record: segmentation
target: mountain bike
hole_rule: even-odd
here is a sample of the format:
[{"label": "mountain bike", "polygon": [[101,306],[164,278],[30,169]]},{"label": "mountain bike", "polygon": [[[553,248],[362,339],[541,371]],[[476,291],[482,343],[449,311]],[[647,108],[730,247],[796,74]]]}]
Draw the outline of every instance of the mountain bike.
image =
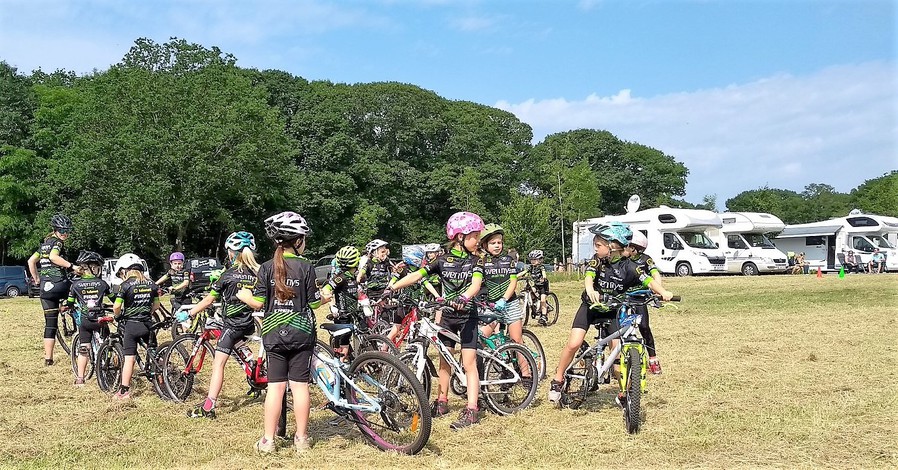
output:
[{"label": "mountain bike", "polygon": [[[220,320],[214,317],[206,317],[202,322],[202,332],[198,335],[184,334],[174,341],[163,357],[161,371],[166,391],[173,400],[180,402],[185,401],[194,390],[205,396],[211,375],[202,373],[204,364],[214,358],[215,349],[211,343],[221,336],[223,325]],[[243,370],[249,387],[248,395],[260,396],[262,391],[267,388],[267,363],[260,335],[254,334],[246,341],[239,341],[235,344],[231,354]],[[258,343],[258,353],[254,356],[250,344]]]},{"label": "mountain bike", "polygon": [[[341,419],[356,425],[366,440],[382,450],[390,450],[411,455],[418,453],[425,445],[430,437],[432,421],[427,398],[421,385],[409,369],[394,356],[385,352],[371,351],[361,353],[349,365],[340,358],[332,356],[328,348],[318,341],[313,353],[313,380],[326,398],[325,408],[331,410]],[[342,332],[327,330],[333,334]]]},{"label": "mountain bike", "polygon": [[[97,355],[100,347],[110,334],[109,325],[113,320],[112,316],[107,315],[97,318],[102,327],[101,331],[93,333],[89,345],[89,357],[85,371],[84,380],[88,380],[93,377]],[[71,341],[70,350],[76,352],[71,355],[72,370],[77,378],[77,366],[78,352],[80,344],[78,344],[79,339],[79,335],[74,335]],[[101,310],[108,315],[112,313],[112,307],[106,307]],[[80,319],[80,312],[75,317]],[[80,320],[78,323],[80,328]]]},{"label": "mountain bike", "polygon": [[531,319],[535,320],[537,325],[542,326],[549,326],[553,325],[557,322],[559,315],[559,302],[556,294],[552,292],[546,293],[546,316],[543,318],[541,307],[540,297],[535,288],[528,279],[524,279],[521,294],[522,307],[524,311],[523,324],[526,327]]},{"label": "mountain bike", "polygon": [[[95,371],[100,389],[108,393],[114,393],[121,384],[122,367],[124,363],[123,340],[123,330],[120,323],[117,331],[108,336],[97,351]],[[172,342],[167,342],[160,344],[155,348],[149,347],[144,340],[138,341],[135,366],[133,376],[145,378],[159,397],[165,400],[171,399],[164,386],[161,361]],[[158,335],[158,331],[170,327],[172,319],[165,320],[153,323],[150,327],[151,331]]]},{"label": "mountain bike", "polygon": [[[500,346],[496,350],[486,349],[477,349],[478,362],[482,360],[482,367],[478,367],[480,378],[480,392],[489,408],[498,415],[507,415],[521,410],[530,405],[536,393],[538,380],[526,380],[523,371],[534,371],[538,369],[531,351],[516,343],[510,342]],[[456,360],[452,350],[439,337],[444,336],[458,343],[462,342],[456,334],[438,325],[428,317],[422,316],[415,325],[409,338],[407,351],[400,356],[400,360],[408,366],[430,396],[432,377],[438,374],[427,352],[429,345],[434,345],[439,355],[450,365],[451,371],[450,389],[457,395],[465,396],[467,391],[465,372],[462,365]],[[422,311],[444,309],[443,314],[452,314],[452,309],[439,304],[429,304],[423,301],[420,306]],[[478,320],[482,323],[491,323],[498,320],[495,315],[479,315]]]},{"label": "mountain bike", "polygon": [[[606,303],[608,308],[615,312],[620,324],[620,329],[603,337],[610,320],[598,320],[595,324],[599,331],[594,345],[590,347],[585,341],[565,372],[565,384],[562,389],[560,406],[576,409],[583,404],[589,392],[597,390],[600,383],[611,383],[611,370],[620,355],[620,377],[618,381],[625,426],[628,433],[638,433],[643,419],[644,411],[641,407],[641,398],[646,389],[647,351],[638,330],[643,316],[635,312],[634,306],[646,305],[661,306],[660,299],[647,289],[627,293],[623,296],[612,297]],[[605,349],[613,340],[618,338],[622,339],[607,355]],[[679,301],[681,297],[675,296],[671,301]]]},{"label": "mountain bike", "polygon": [[[536,334],[526,328],[522,328],[522,345],[531,351],[537,366],[539,380],[543,380],[546,376],[546,372],[547,362],[545,352],[541,343]],[[478,332],[481,345],[490,349],[495,350],[503,344],[514,342],[507,332],[507,325],[499,321],[498,326],[489,337],[485,336],[480,331]],[[474,303],[488,315],[496,315],[493,309],[494,306],[481,302]]]}]

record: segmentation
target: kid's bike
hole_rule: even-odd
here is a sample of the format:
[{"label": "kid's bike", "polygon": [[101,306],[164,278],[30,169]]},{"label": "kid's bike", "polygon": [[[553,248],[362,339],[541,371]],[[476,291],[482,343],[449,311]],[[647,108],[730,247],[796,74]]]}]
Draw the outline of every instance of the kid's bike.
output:
[{"label": "kid's bike", "polygon": [[[109,393],[115,392],[121,384],[122,369],[124,361],[122,326],[120,323],[118,330],[114,333],[110,333],[97,352],[95,371],[100,389]],[[171,399],[165,388],[163,377],[161,361],[172,342],[166,342],[152,348],[142,340],[138,342],[134,374],[134,378],[144,377],[159,397],[166,400]],[[170,328],[172,320],[168,319],[151,324],[150,330],[156,335],[160,329]]]},{"label": "kid's bike", "polygon": [[559,315],[559,302],[556,294],[552,292],[546,293],[546,316],[542,315],[540,296],[533,285],[526,278],[523,282],[521,294],[522,307],[524,311],[523,325],[527,326],[531,318],[540,326],[549,326],[553,325],[557,322]]}]

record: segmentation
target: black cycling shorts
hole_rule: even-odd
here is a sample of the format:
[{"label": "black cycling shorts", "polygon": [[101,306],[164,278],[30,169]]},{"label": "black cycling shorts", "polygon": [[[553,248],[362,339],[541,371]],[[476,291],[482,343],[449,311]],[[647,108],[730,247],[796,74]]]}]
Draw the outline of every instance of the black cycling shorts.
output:
[{"label": "black cycling shorts", "polygon": [[82,316],[82,320],[78,330],[78,344],[88,344],[92,341],[93,333],[97,332],[102,335],[105,327],[96,321],[92,321]]},{"label": "black cycling shorts", "polygon": [[298,350],[274,352],[270,351],[266,352],[268,360],[267,371],[268,383],[279,383],[288,381],[304,383],[309,383],[311,379],[311,363],[313,352],[313,345],[309,345]]},{"label": "black cycling shorts", "polygon": [[[478,321],[477,317],[472,315],[465,317],[450,316],[444,313],[438,326],[443,327],[458,335],[461,340],[461,349],[477,349],[479,344],[478,329]],[[439,338],[450,348],[454,348],[456,343],[453,339],[448,338],[441,334]]]},{"label": "black cycling shorts", "polygon": [[604,312],[600,312],[589,308],[589,304],[582,302],[576,313],[572,325],[572,329],[577,328],[589,331],[590,327],[604,320],[610,320],[608,329],[603,336],[607,336],[608,333],[613,333],[619,329],[619,322],[614,311]]},{"label": "black cycling shorts", "polygon": [[40,296],[42,309],[46,311],[48,310],[59,309],[60,303],[67,299],[71,285],[69,281],[66,280],[54,283],[46,281],[41,281],[39,285],[40,287]]},{"label": "black cycling shorts", "polygon": [[550,292],[549,285],[549,281],[545,279],[542,283],[538,284],[534,284],[534,288],[538,295],[546,295]]},{"label": "black cycling shorts", "polygon": [[123,343],[123,353],[127,356],[132,356],[137,354],[137,346],[138,342],[143,341],[147,348],[154,348],[157,346],[155,333],[150,328],[154,322],[150,321],[142,322],[140,321],[127,320],[124,322]]},{"label": "black cycling shorts", "polygon": [[241,341],[245,341],[254,333],[255,329],[254,324],[250,324],[244,327],[225,326],[223,329],[216,346],[216,352],[222,352],[229,355],[233,352],[234,346],[237,343]]}]

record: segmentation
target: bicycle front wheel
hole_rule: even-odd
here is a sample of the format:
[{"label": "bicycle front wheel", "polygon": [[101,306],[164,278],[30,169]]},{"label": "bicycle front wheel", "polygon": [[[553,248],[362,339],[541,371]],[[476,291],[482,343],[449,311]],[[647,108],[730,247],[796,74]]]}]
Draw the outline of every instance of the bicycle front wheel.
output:
[{"label": "bicycle front wheel", "polygon": [[[195,389],[200,394],[205,394],[208,390],[210,372],[203,372],[203,366],[207,361],[211,362],[215,352],[205,341],[201,346],[197,337],[190,335],[183,335],[166,349],[161,366],[163,381],[167,393],[173,400],[178,402],[186,400]],[[207,369],[211,371],[211,363]]]},{"label": "bicycle front wheel", "polygon": [[527,329],[522,329],[522,344],[531,351],[539,373],[538,376],[539,380],[545,379],[546,375],[547,361],[544,349],[536,334]]},{"label": "bicycle front wheel", "polygon": [[[63,330],[64,327],[60,324],[56,331],[56,342],[65,353],[67,356],[72,356],[72,349],[69,343],[69,339],[64,335]],[[77,335],[78,334],[74,335],[74,340],[77,340]],[[77,348],[73,349],[77,351]],[[63,320],[65,317],[63,315]]]},{"label": "bicycle front wheel", "polygon": [[366,352],[357,357],[350,366],[350,375],[355,385],[347,383],[347,399],[352,403],[364,403],[360,390],[376,401],[381,407],[380,413],[368,413],[361,411],[353,411],[354,421],[367,440],[382,450],[390,450],[411,455],[418,453],[425,445],[430,437],[432,420],[423,387],[408,367],[396,357],[389,354],[378,352]]},{"label": "bicycle front wheel", "polygon": [[546,301],[547,305],[546,312],[546,326],[550,326],[555,324],[558,320],[559,316],[559,308],[560,308],[558,299],[555,293],[551,292],[547,294]]},{"label": "bicycle front wheel", "polygon": [[[484,359],[481,383],[481,390],[488,407],[498,414],[507,415],[517,412],[529,406],[535,396],[538,383],[538,374],[535,380],[533,374],[538,372],[536,363],[530,350],[521,345],[514,343],[508,343],[498,348],[493,355]],[[514,378],[515,374],[518,376],[516,381],[508,381]],[[502,383],[489,383],[498,381]]]},{"label": "bicycle front wheel", "polygon": [[359,342],[359,354],[366,352],[373,351],[384,352],[395,356],[399,353],[398,349],[387,336],[376,334],[369,334],[365,335],[360,335]]},{"label": "bicycle front wheel", "polygon": [[626,398],[624,404],[624,417],[626,428],[628,433],[633,434],[639,432],[641,421],[641,399],[642,391],[641,386],[642,364],[642,359],[640,354],[636,347],[632,347],[628,349],[626,360]]},{"label": "bicycle front wheel", "polygon": [[111,393],[116,391],[120,385],[121,381],[121,372],[124,361],[124,356],[122,348],[118,343],[104,342],[98,349],[95,370],[99,388],[105,392]]},{"label": "bicycle front wheel", "polygon": [[[88,380],[92,378],[94,373],[94,367],[96,359],[96,355],[93,343],[91,343],[88,349],[88,360],[85,369],[84,380]],[[70,350],[74,352],[70,355],[71,359],[72,369],[74,376],[77,377],[77,363],[79,355],[79,338],[77,335],[72,338],[70,345]]]}]

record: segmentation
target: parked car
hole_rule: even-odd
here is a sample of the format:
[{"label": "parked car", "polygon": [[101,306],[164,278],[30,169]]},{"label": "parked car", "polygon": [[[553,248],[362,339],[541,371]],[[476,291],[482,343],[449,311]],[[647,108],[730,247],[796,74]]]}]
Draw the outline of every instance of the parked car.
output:
[{"label": "parked car", "polygon": [[[122,283],[121,279],[117,277],[114,271],[115,264],[119,258],[106,258],[101,271],[101,278],[108,283],[110,287],[115,287]],[[146,261],[143,261],[144,274],[149,280],[150,276]]]},{"label": "parked car", "polygon": [[16,297],[23,293],[28,293],[30,284],[26,268],[23,266],[0,266],[0,295],[10,297]]},{"label": "parked car", "polygon": [[333,255],[326,255],[326,256],[319,258],[316,262],[314,266],[316,278],[316,284],[320,287],[325,284],[333,269],[332,264],[334,257]]}]

